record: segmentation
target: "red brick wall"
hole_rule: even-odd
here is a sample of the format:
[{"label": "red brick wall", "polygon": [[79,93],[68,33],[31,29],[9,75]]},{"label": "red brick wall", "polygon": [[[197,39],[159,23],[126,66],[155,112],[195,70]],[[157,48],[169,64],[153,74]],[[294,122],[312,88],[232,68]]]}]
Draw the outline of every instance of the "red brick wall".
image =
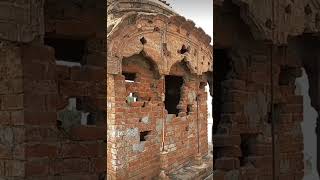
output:
[{"label": "red brick wall", "polygon": [[[122,179],[136,179],[157,177],[160,172],[160,157],[162,137],[162,119],[167,116],[167,112],[161,99],[161,92],[163,92],[163,79],[158,79],[155,71],[150,71],[150,67],[143,65],[146,60],[143,56],[134,56],[126,60],[122,67],[123,72],[137,73],[137,77],[135,82],[125,82],[125,76],[121,75],[115,75],[113,84],[111,77],[108,83],[109,87],[113,85],[115,90],[114,99],[114,111],[111,107],[108,112],[116,114],[114,118],[110,117],[108,131],[108,158],[112,163],[108,163],[108,173],[111,179],[115,178]],[[175,75],[185,76],[181,92],[182,95],[180,99],[179,106],[180,111],[179,116],[167,121],[165,129],[165,150],[169,152],[166,154],[168,172],[175,170],[188,162],[192,161],[197,153],[196,112],[196,104],[194,100],[192,103],[194,112],[187,116],[187,104],[189,104],[189,97],[194,92],[195,96],[199,85],[199,79],[188,79],[192,76],[182,70],[176,69]],[[207,95],[203,87],[199,89],[200,99],[199,112],[200,150],[202,155],[206,155],[208,151],[207,132],[207,108],[206,101]],[[150,135],[142,148],[140,145],[139,133],[143,131],[151,131]],[[139,100],[130,104],[126,103],[126,97],[131,93],[138,93]],[[112,93],[108,91],[108,96],[112,102]],[[148,123],[144,122],[143,117],[148,117]]]},{"label": "red brick wall", "polygon": [[[35,41],[34,45],[28,44],[21,47],[13,47],[14,53],[6,52],[11,62],[11,66],[7,72],[20,78],[6,76],[10,79],[10,93],[3,98],[2,105],[10,109],[1,109],[5,115],[10,115],[8,120],[15,123],[9,126],[17,133],[14,137],[18,144],[12,143],[16,155],[9,157],[7,165],[2,164],[6,161],[1,161],[0,172],[4,172],[4,176],[9,176],[23,177],[29,180],[54,178],[69,179],[96,179],[103,178],[106,170],[106,145],[104,141],[106,137],[106,121],[101,121],[91,126],[76,125],[67,132],[57,126],[58,112],[66,106],[70,97],[85,98],[98,110],[105,111],[106,99],[104,39],[104,8],[86,8],[86,12],[78,10],[74,4],[62,1],[46,1],[45,10],[45,31],[52,37],[68,37],[86,39],[87,51],[84,58],[86,63],[80,67],[68,67],[57,65],[53,49],[41,43]],[[70,10],[71,14],[56,13],[66,8]],[[2,170],[2,167],[8,167],[13,165],[10,171]],[[79,21],[71,17],[78,14]]]},{"label": "red brick wall", "polygon": [[[61,99],[73,96],[87,96],[92,98],[96,106],[103,110],[106,106],[105,93],[105,87],[100,79],[99,83],[87,78],[76,81],[61,79],[61,74],[56,66],[53,49],[42,45],[27,45],[19,47],[10,43],[6,43],[2,52],[2,60],[0,65],[2,76],[0,85],[1,103],[0,110],[1,114],[0,157],[1,161],[0,166],[0,177],[10,177],[30,179],[64,178],[67,179],[97,179],[104,175],[106,164],[105,156],[106,146],[104,142],[106,135],[106,126],[104,121],[92,127],[79,126],[72,128],[68,134],[57,127],[57,112],[62,106]],[[78,93],[79,86],[71,86],[77,83],[81,85],[86,84],[88,88],[84,94],[72,94],[72,92]],[[98,74],[97,77],[103,76],[104,72],[100,75],[98,71],[91,71],[91,74]],[[71,73],[71,69],[68,69],[65,75]],[[79,70],[83,73],[89,71]],[[104,67],[99,67],[101,71]]]},{"label": "red brick wall", "polygon": [[[30,179],[34,179],[37,177],[46,177],[57,176],[69,179],[96,179],[104,174],[105,168],[105,151],[106,147],[104,141],[106,132],[105,129],[105,122],[91,126],[74,126],[68,133],[57,127],[57,113],[61,105],[61,99],[65,100],[67,97],[82,96],[90,97],[95,100],[98,108],[102,109],[106,106],[98,101],[106,102],[98,98],[101,98],[105,88],[92,80],[92,79],[80,81],[61,79],[61,74],[55,64],[54,52],[51,48],[39,46],[31,47],[24,47],[22,51],[24,76],[24,117],[25,139],[25,151],[26,163],[25,176]],[[79,87],[87,87],[86,91],[78,91]],[[96,89],[100,89],[98,94]],[[68,72],[72,72],[71,68]]]},{"label": "red brick wall", "polygon": [[[226,80],[222,82],[223,90],[223,97],[222,114],[218,126],[218,130],[214,136],[214,152],[216,157],[215,162],[215,178],[220,179],[232,174],[238,177],[246,179],[250,178],[267,179],[272,179],[272,139],[271,132],[270,109],[271,86],[270,57],[267,53],[264,55],[249,55],[250,59],[250,63],[246,64],[247,68],[232,67],[232,70],[238,72],[237,76],[231,79],[230,77]],[[276,164],[276,169],[281,179],[301,179],[303,175],[303,155],[302,157],[303,144],[300,123],[302,120],[302,97],[294,94],[294,79],[299,76],[300,66],[297,62],[293,61],[289,62],[282,55],[279,48],[275,54],[273,68],[274,104],[274,108],[276,148],[275,154]],[[284,66],[290,67],[289,71],[282,72]],[[232,61],[244,62],[244,59],[235,59]],[[286,80],[287,84],[282,83],[284,77]]]}]

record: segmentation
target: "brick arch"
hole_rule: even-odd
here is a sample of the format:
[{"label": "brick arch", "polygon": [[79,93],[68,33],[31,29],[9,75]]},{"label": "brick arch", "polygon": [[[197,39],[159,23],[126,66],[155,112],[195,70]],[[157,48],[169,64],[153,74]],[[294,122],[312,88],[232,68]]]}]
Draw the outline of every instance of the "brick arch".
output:
[{"label": "brick arch", "polygon": [[[165,2],[157,0],[109,0],[107,1],[108,9],[108,13],[110,12],[125,13],[123,12],[134,11],[152,13],[163,13],[167,15],[171,15],[176,14],[170,6]],[[130,8],[127,6],[130,5]]]},{"label": "brick arch", "polygon": [[[158,15],[131,14],[122,18],[119,23],[114,26],[108,35],[108,43],[107,52],[108,56],[107,63],[117,67],[113,71],[114,74],[118,74],[121,70],[120,63],[124,57],[128,57],[142,52],[156,63],[159,68],[159,74],[168,74],[170,70],[171,65],[185,58],[190,63],[190,67],[194,68],[195,72],[200,75],[208,71],[212,71],[212,64],[213,59],[212,54],[213,49],[210,44],[210,37],[204,33],[203,29],[196,28],[194,23],[179,16],[173,16],[169,17],[160,14]],[[187,46],[191,51],[187,53],[178,53],[182,46]],[[144,43],[140,42],[144,38]],[[200,60],[202,64],[197,64]]]},{"label": "brick arch", "polygon": [[193,68],[189,62],[184,59],[183,60],[175,62],[175,63],[171,65],[169,69],[170,69],[169,73],[170,73],[175,70],[173,69],[176,68],[183,70],[185,73],[190,74],[194,74],[196,73],[194,68]]},{"label": "brick arch", "polygon": [[265,28],[264,22],[263,22],[253,14],[250,10],[250,9],[249,5],[245,2],[241,0],[232,0],[232,2],[238,6],[239,6],[240,10],[240,16],[243,21],[247,24],[254,38],[258,40],[262,40],[267,39],[268,35],[268,33]]},{"label": "brick arch", "polygon": [[151,69],[155,77],[158,79],[160,78],[160,74],[158,65],[156,61],[154,61],[152,57],[148,56],[148,54],[143,51],[139,52],[141,53],[135,54],[133,55],[128,57],[124,57],[121,62],[122,62],[122,65],[124,61],[130,61],[133,56],[139,55],[143,57],[143,61],[147,62]]}]

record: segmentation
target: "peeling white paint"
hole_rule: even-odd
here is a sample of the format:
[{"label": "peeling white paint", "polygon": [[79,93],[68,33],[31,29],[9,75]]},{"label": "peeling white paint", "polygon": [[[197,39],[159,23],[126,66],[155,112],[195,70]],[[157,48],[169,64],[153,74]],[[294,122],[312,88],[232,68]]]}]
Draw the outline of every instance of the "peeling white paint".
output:
[{"label": "peeling white paint", "polygon": [[309,89],[309,84],[308,77],[304,69],[302,69],[302,76],[296,79],[295,84],[296,85],[295,94],[303,96],[303,121],[301,122],[301,126],[303,135],[304,149],[304,176],[303,180],[315,180],[319,179],[319,176],[317,172],[317,138],[315,130],[316,126],[316,123],[318,115],[317,111],[311,106],[311,101],[310,97],[308,93]]}]

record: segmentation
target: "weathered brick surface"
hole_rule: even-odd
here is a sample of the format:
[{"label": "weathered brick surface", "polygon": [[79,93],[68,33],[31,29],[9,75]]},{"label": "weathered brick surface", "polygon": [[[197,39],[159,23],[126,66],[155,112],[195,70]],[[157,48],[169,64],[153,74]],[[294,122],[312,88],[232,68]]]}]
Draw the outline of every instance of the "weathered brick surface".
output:
[{"label": "weathered brick surface", "polygon": [[[36,39],[36,37],[43,34],[43,23],[42,25],[43,16],[39,16],[43,10],[43,5],[44,1],[31,2],[9,1],[3,1],[0,5],[0,21],[1,19],[0,29],[1,35],[0,33],[0,38],[8,41],[25,42],[30,42]],[[29,19],[24,17],[31,17]]]},{"label": "weathered brick surface", "polygon": [[[129,1],[130,6],[117,1],[108,1],[108,14],[116,13],[118,16],[111,16],[108,20],[107,38],[108,44],[106,48],[108,56],[107,61],[107,105],[108,139],[107,161],[112,162],[107,165],[107,175],[109,179],[141,179],[158,178],[161,169],[165,169],[166,173],[170,173],[193,161],[198,153],[202,156],[208,154],[207,129],[207,95],[200,83],[207,82],[205,72],[212,71],[212,48],[209,44],[211,39],[200,29],[195,28],[193,23],[177,15],[168,7],[160,2],[154,1]],[[184,81],[181,89],[177,90],[181,92],[180,100],[178,106],[179,112],[171,118],[162,99],[164,93],[164,80],[156,76],[170,75],[183,76]],[[132,83],[125,82],[125,78],[120,72],[137,73],[136,81]],[[139,101],[130,103],[125,102],[129,93],[136,93]],[[139,136],[142,131],[151,131],[145,142],[140,142]],[[134,13],[142,11],[153,12],[157,13],[148,15],[144,13],[133,14],[127,18],[125,9]],[[167,153],[160,155],[163,141],[164,149]],[[164,142],[162,138],[162,129],[164,123],[164,133]],[[186,60],[185,65],[179,63],[182,59]],[[187,37],[187,41],[179,37]],[[138,8],[131,9],[131,5]],[[154,29],[151,33],[149,29]],[[169,14],[175,15],[170,17]],[[182,52],[187,49],[186,53]]]},{"label": "weathered brick surface", "polygon": [[[108,153],[108,168],[109,172],[115,171],[119,176],[123,176],[129,178],[157,177],[160,172],[159,156],[161,144],[162,120],[166,117],[168,113],[161,101],[161,92],[163,92],[163,85],[164,81],[155,79],[153,72],[140,66],[138,62],[145,61],[144,57],[141,56],[133,58],[134,62],[121,68],[126,72],[138,72],[137,77],[137,81],[133,83],[125,83],[123,75],[117,75],[112,79],[108,77],[108,87],[110,90],[108,93],[110,99],[108,107],[108,120],[109,124],[108,129]],[[196,103],[192,99],[193,109],[187,116],[187,106],[193,93],[200,95],[199,102],[199,112],[203,112],[199,115],[200,147],[200,152],[203,156],[208,152],[207,137],[207,124],[206,119],[207,115],[206,102],[206,94],[203,89],[198,89],[199,83],[196,78],[189,80],[185,80],[182,89],[182,94],[179,105],[180,112],[178,116],[171,119],[166,120],[165,141],[164,147],[167,152],[166,157],[166,170],[170,172],[193,160],[197,152],[197,126]],[[129,104],[126,103],[126,97],[131,92],[135,92],[139,93],[140,100]],[[150,130],[151,132],[150,136],[144,144],[139,143],[139,132]],[[142,118],[147,118],[147,122],[143,122]],[[123,169],[124,175],[118,168]],[[189,76],[182,71],[185,76]]]},{"label": "weathered brick surface", "polygon": [[[0,2],[0,35],[2,40],[0,51],[0,156],[0,179],[28,179],[33,180],[60,179],[94,179],[103,178],[106,170],[106,145],[103,141],[106,137],[106,122],[100,119],[95,126],[85,127],[76,127],[70,132],[66,132],[57,126],[58,111],[65,108],[68,104],[68,99],[72,96],[89,99],[94,108],[104,111],[106,106],[105,66],[104,41],[105,37],[104,28],[104,15],[106,11],[103,5],[105,1],[98,1],[84,5],[84,11],[78,12],[79,7],[69,2],[50,1],[24,2]],[[80,68],[56,65],[55,50],[43,44],[44,32],[54,36],[60,36],[71,35],[75,38],[87,39],[87,49],[84,58],[85,64]],[[64,14],[56,13],[62,9],[72,14]],[[75,23],[73,14],[79,19]]]},{"label": "weathered brick surface", "polygon": [[[299,56],[293,52],[301,50],[300,54],[309,54],[318,57],[318,53],[308,48],[300,49],[304,43],[295,44],[286,40],[289,35],[298,35],[305,25],[314,23],[308,19],[304,19],[304,13],[296,11],[289,15],[277,7],[272,7],[261,2],[247,2],[243,1],[239,11],[236,3],[225,6],[215,2],[214,10],[216,13],[214,17],[214,24],[215,42],[217,46],[213,53],[224,50],[227,57],[216,59],[216,61],[230,61],[229,71],[220,82],[214,82],[213,87],[221,85],[221,98],[214,95],[214,99],[223,100],[224,104],[221,108],[222,119],[213,119],[216,126],[213,143],[216,155],[215,166],[215,176],[227,179],[233,174],[238,179],[272,179],[272,155],[271,113],[271,96],[272,94],[275,116],[275,137],[278,137],[275,143],[275,148],[276,173],[280,179],[302,179],[303,173],[303,140],[300,124],[303,120],[303,97],[295,95],[295,79],[301,76],[301,66],[315,66],[307,64],[307,55]],[[261,30],[255,31],[253,26],[257,27],[259,23],[244,23],[266,18],[266,14],[273,11],[279,15],[270,20],[275,23],[274,32],[266,30],[264,25]],[[293,9],[303,6],[306,2],[300,0],[301,4],[286,4]],[[270,44],[259,40],[270,40],[274,46],[274,55],[272,56]],[[224,162],[231,159],[240,160],[239,165]],[[283,21],[282,17],[294,18],[297,22]],[[233,150],[240,147],[240,154]],[[244,16],[238,16],[244,12],[249,13]],[[236,145],[233,137],[238,137]],[[295,27],[294,33],[291,28],[287,27]],[[271,55],[274,61],[271,65]],[[247,9],[242,5],[247,4]],[[307,75],[315,76],[311,73]],[[311,82],[319,81],[315,79]],[[230,145],[234,146],[231,150]],[[271,77],[273,82],[271,85]],[[285,46],[278,46],[280,44]]]}]

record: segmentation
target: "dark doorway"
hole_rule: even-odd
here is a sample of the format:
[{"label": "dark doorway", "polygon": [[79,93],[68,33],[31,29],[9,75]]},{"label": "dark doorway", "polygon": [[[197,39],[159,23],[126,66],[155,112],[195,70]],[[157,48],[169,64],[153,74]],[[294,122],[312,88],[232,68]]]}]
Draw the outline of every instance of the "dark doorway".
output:
[{"label": "dark doorway", "polygon": [[214,123],[213,124],[213,134],[219,133],[218,130],[218,124],[220,123],[221,113],[221,106],[223,102],[222,95],[223,95],[222,82],[227,79],[227,75],[231,68],[230,65],[231,60],[230,59],[227,54],[227,50],[223,49],[215,49],[214,52],[215,57],[213,58],[215,59],[214,64],[215,69],[213,73],[213,87],[212,85],[213,91],[212,101],[213,113],[212,111]]},{"label": "dark doorway", "polygon": [[183,78],[179,76],[175,76],[167,75],[169,76],[165,76],[165,107],[168,112],[168,114],[174,114],[178,115],[179,111],[177,108],[178,103],[179,104],[181,92],[181,88],[183,83]]}]

